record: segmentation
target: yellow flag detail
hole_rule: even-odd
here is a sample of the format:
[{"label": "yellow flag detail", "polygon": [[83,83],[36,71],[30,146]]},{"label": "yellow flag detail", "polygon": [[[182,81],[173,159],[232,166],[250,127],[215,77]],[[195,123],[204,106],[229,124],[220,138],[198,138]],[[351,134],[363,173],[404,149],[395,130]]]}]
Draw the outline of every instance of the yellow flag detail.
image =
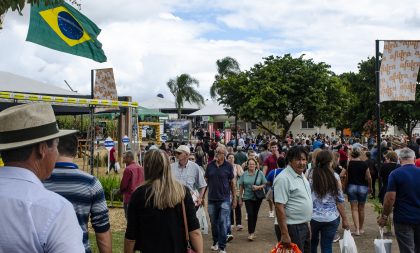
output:
[{"label": "yellow flag detail", "polygon": [[[80,23],[65,7],[61,6],[58,7],[49,9],[42,11],[38,12],[56,34],[66,43],[71,47],[82,43],[91,40],[89,36],[80,24]],[[78,27],[83,30],[83,35],[78,39],[74,39],[70,38],[64,34],[60,28],[59,24],[59,14],[64,14],[62,13],[67,14],[63,16],[65,16],[69,17],[69,15],[72,19],[71,22],[77,22],[77,27]],[[63,22],[67,22],[64,18]],[[61,16],[60,18],[63,19]]]}]

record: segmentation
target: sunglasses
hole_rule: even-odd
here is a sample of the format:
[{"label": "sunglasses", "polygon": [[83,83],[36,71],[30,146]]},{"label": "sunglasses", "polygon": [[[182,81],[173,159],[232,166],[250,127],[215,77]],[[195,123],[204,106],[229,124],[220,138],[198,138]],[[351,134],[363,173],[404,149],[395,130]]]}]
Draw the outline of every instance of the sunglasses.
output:
[{"label": "sunglasses", "polygon": [[175,155],[180,155],[182,153],[180,152],[175,152]]},{"label": "sunglasses", "polygon": [[187,160],[194,161],[195,161],[195,158],[190,158]]}]

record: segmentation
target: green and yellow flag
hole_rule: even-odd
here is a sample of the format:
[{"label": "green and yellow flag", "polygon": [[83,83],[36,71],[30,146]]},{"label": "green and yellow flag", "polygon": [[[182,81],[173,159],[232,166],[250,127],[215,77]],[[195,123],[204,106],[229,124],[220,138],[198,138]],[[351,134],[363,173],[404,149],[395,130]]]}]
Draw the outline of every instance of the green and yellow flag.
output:
[{"label": "green and yellow flag", "polygon": [[52,49],[80,56],[92,59],[98,62],[105,62],[107,59],[102,48],[102,44],[96,39],[101,30],[90,20],[70,5],[64,2],[60,5],[50,5],[46,6],[41,0],[39,5],[33,4],[31,8],[30,23],[26,40]]}]

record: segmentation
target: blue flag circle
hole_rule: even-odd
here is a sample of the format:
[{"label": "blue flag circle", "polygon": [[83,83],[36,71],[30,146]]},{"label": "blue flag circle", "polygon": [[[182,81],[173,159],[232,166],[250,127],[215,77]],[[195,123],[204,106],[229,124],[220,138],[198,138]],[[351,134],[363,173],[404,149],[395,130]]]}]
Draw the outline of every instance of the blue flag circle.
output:
[{"label": "blue flag circle", "polygon": [[62,11],[57,15],[58,21],[58,26],[61,31],[64,35],[70,39],[77,40],[81,39],[83,35],[83,29],[82,27],[74,17],[67,12],[63,11]]}]

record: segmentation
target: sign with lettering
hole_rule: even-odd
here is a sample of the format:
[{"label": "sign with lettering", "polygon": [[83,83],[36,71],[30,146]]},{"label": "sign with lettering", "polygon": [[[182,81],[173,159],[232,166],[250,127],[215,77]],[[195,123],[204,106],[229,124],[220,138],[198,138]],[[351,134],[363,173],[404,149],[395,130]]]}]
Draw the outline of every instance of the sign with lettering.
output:
[{"label": "sign with lettering", "polygon": [[387,101],[415,101],[416,83],[420,65],[420,41],[384,41],[384,50],[380,70],[380,102]]}]

